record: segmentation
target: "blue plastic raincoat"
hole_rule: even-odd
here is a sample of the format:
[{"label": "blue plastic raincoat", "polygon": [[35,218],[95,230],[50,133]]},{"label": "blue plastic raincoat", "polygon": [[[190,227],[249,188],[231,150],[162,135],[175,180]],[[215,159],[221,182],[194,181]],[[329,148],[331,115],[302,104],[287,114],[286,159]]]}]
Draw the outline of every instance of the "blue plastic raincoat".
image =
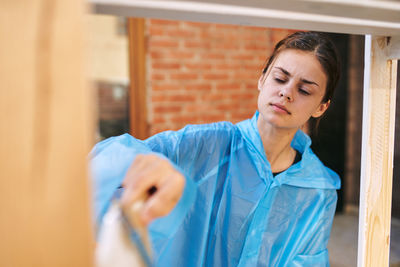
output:
[{"label": "blue plastic raincoat", "polygon": [[156,220],[151,224],[149,229],[154,249],[156,266],[299,266],[329,266],[327,246],[336,206],[337,197],[336,190],[340,188],[339,176],[323,165],[310,148],[310,138],[299,130],[291,143],[292,147],[303,154],[301,161],[293,165],[285,171],[273,177],[257,128],[258,111],[253,118],[236,124],[222,122],[204,125],[190,125],[179,131],[169,131],[158,134],[144,141],[137,140],[127,134],[108,139],[96,145],[92,152],[91,170],[94,181],[94,197],[97,221],[99,225],[114,192],[121,183],[128,168],[137,153],[159,153],[170,160],[186,177],[185,189],[182,197],[172,212],[167,216]]}]

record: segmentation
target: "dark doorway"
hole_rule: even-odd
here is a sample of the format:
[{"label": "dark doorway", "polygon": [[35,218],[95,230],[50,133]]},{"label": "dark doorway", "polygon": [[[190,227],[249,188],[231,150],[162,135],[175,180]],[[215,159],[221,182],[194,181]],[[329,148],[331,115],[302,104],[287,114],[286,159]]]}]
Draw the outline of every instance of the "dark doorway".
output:
[{"label": "dark doorway", "polygon": [[335,91],[333,99],[329,108],[320,122],[317,133],[311,133],[312,143],[313,141],[312,148],[313,150],[324,164],[336,172],[341,177],[342,187],[338,192],[338,198],[337,211],[342,211],[344,204],[344,193],[345,177],[344,173],[345,169],[346,141],[347,104],[348,76],[348,65],[349,35],[341,34],[328,34],[338,50],[341,63],[341,77],[338,85]]},{"label": "dark doorway", "polygon": [[[396,101],[396,111],[395,134],[394,158],[393,178],[393,182],[392,203],[392,217],[400,218],[400,72],[398,68],[397,75]],[[400,62],[398,60],[398,65],[399,67]]]}]

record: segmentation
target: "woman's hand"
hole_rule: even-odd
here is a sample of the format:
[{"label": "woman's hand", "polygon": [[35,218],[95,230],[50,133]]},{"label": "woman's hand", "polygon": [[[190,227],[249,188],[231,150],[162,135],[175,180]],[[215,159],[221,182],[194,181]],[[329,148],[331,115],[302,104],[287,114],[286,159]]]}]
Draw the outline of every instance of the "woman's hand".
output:
[{"label": "woman's hand", "polygon": [[144,200],[144,206],[139,212],[139,218],[144,225],[148,225],[153,219],[167,215],[175,206],[182,195],[185,183],[185,178],[180,172],[176,170],[168,160],[154,154],[137,155],[128,171],[123,182],[124,192],[121,199],[122,208],[125,210],[130,210],[129,208],[138,201]]}]

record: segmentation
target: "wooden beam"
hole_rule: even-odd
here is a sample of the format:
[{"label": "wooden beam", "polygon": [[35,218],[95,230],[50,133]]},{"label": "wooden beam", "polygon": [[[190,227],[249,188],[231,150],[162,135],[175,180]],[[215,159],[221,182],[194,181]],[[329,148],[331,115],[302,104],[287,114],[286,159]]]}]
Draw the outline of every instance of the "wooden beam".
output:
[{"label": "wooden beam", "polygon": [[130,101],[129,105],[130,111],[130,133],[137,138],[142,139],[149,137],[147,118],[146,79],[146,54],[145,31],[145,20],[141,18],[128,18],[129,54],[129,69],[130,81],[129,94]]},{"label": "wooden beam", "polygon": [[0,178],[0,266],[92,266],[93,253],[92,228],[89,207],[89,190],[86,161],[92,143],[93,131],[89,92],[84,75],[84,51],[83,46],[84,0],[26,0],[24,1],[4,1],[0,10],[0,85]]},{"label": "wooden beam", "polygon": [[363,120],[362,155],[360,202],[358,257],[358,267],[389,266],[390,233],[392,187],[395,116],[396,95],[397,61],[389,59],[387,53],[389,38],[385,37],[372,37],[366,35],[365,58],[364,89]]},{"label": "wooden beam", "polygon": [[251,0],[246,1],[232,0],[185,1],[180,0],[91,0],[94,13],[109,14],[122,16],[147,17],[167,19],[246,25],[322,31],[342,33],[386,35],[400,35],[400,2],[384,1],[361,1],[355,0],[351,1],[307,0],[271,0],[267,1]]}]

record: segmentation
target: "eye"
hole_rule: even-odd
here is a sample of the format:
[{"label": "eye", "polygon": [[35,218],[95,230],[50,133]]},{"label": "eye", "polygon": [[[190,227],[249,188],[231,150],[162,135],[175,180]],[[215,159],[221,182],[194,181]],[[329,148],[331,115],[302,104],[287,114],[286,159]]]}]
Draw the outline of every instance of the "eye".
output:
[{"label": "eye", "polygon": [[275,81],[282,84],[286,82],[284,79],[278,78],[274,78]]},{"label": "eye", "polygon": [[307,91],[301,88],[299,88],[299,92],[304,95],[309,95],[311,94]]}]

